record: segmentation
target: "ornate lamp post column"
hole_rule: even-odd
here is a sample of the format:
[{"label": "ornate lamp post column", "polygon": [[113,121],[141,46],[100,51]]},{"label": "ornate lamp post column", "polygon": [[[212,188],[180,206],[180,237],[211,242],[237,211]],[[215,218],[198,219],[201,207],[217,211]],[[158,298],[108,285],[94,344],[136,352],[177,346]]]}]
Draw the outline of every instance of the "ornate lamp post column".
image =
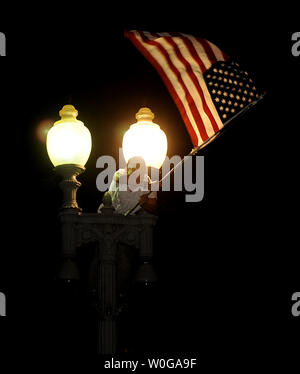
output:
[{"label": "ornate lamp post column", "polygon": [[76,197],[78,188],[82,185],[76,178],[79,175],[85,171],[84,167],[80,165],[70,164],[64,165],[59,165],[55,167],[55,172],[62,177],[62,181],[59,183],[64,195],[62,209],[74,209],[78,211],[83,210],[78,206]]}]

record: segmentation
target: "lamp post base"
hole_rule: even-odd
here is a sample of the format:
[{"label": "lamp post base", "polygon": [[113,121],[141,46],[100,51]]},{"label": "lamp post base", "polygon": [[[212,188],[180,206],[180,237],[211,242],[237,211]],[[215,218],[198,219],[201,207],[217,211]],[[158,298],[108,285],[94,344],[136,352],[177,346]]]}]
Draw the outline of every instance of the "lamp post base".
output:
[{"label": "lamp post base", "polygon": [[76,177],[81,174],[86,170],[83,166],[75,164],[67,164],[63,165],[59,165],[54,168],[55,172],[60,175],[64,179],[59,183],[64,195],[64,199],[63,202],[62,209],[73,209],[79,211],[83,210],[78,206],[76,198],[77,191],[81,184],[76,178]]}]

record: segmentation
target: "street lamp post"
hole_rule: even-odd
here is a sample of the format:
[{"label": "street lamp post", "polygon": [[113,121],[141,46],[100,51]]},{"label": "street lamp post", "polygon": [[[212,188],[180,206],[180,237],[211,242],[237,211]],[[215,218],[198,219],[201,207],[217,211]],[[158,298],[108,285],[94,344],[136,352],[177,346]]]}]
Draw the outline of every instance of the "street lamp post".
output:
[{"label": "street lamp post", "polygon": [[[62,208],[59,215],[62,234],[62,246],[61,250],[62,262],[58,276],[65,280],[80,280],[80,273],[78,267],[78,250],[88,243],[96,243],[97,283],[97,304],[96,308],[98,316],[98,354],[111,354],[116,353],[116,318],[118,314],[116,287],[116,276],[117,248],[120,243],[139,249],[139,260],[141,264],[137,274],[137,282],[152,283],[155,279],[151,263],[153,255],[153,248],[152,244],[153,232],[157,217],[142,210],[136,215],[126,216],[116,213],[109,194],[105,194],[103,200],[103,206],[100,213],[85,213],[78,206],[76,198],[76,191],[82,184],[75,178],[85,170],[84,166],[88,159],[91,149],[91,136],[89,131],[82,122],[76,119],[78,112],[72,105],[65,105],[60,112],[61,120],[57,121],[49,131],[47,137],[47,151],[56,171],[62,178],[60,185],[64,195]],[[143,123],[139,123],[138,126],[148,126],[147,131],[152,125],[152,112],[148,109],[143,108],[140,112],[143,117]],[[166,145],[165,133],[161,134],[158,125],[153,124],[154,134],[161,136],[164,154],[159,158],[165,159]],[[144,139],[134,136],[137,142]],[[156,159],[156,164],[150,163],[150,166],[159,166]],[[139,122],[142,117],[137,117]]]},{"label": "street lamp post", "polygon": [[77,120],[78,112],[73,105],[65,105],[59,112],[61,119],[55,122],[53,126],[48,132],[46,144],[49,157],[55,168],[55,172],[62,177],[62,181],[60,182],[60,186],[63,192],[63,203],[60,215],[62,238],[62,252],[61,254],[63,259],[59,273],[61,278],[66,279],[78,279],[79,275],[76,263],[76,250],[74,246],[74,239],[71,234],[77,213],[83,211],[78,206],[76,198],[77,190],[82,184],[75,178],[85,171],[85,165],[89,157],[91,150],[91,134],[81,121]]}]

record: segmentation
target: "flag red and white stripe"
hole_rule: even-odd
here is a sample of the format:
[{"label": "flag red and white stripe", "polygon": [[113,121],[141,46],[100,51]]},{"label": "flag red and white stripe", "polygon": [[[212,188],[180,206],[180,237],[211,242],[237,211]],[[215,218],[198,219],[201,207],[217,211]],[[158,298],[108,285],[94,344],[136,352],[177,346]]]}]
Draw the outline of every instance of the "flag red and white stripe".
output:
[{"label": "flag red and white stripe", "polygon": [[213,102],[205,81],[203,75],[214,64],[219,61],[226,61],[228,58],[219,48],[207,40],[198,38],[190,35],[179,33],[154,33],[138,31],[134,30],[125,32],[125,36],[129,38],[145,57],[156,69],[160,75],[168,89],[180,112],[195,148],[199,146],[212,137],[224,127],[224,125]]}]

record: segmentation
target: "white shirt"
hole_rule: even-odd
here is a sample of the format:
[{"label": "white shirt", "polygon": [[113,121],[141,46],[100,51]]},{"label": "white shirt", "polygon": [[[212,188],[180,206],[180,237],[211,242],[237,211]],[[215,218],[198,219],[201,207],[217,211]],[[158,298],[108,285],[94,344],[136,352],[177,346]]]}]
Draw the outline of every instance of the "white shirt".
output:
[{"label": "white shirt", "polygon": [[[113,179],[109,188],[109,192],[111,196],[113,206],[115,210],[118,214],[124,214],[133,207],[139,202],[140,197],[148,192],[148,185],[152,181],[146,173],[143,177],[141,183],[137,184],[135,178],[131,178],[127,177],[127,169],[119,169],[114,175]],[[149,198],[157,198],[157,191],[153,191],[149,194]],[[135,214],[142,207],[138,206],[130,214]]]}]

